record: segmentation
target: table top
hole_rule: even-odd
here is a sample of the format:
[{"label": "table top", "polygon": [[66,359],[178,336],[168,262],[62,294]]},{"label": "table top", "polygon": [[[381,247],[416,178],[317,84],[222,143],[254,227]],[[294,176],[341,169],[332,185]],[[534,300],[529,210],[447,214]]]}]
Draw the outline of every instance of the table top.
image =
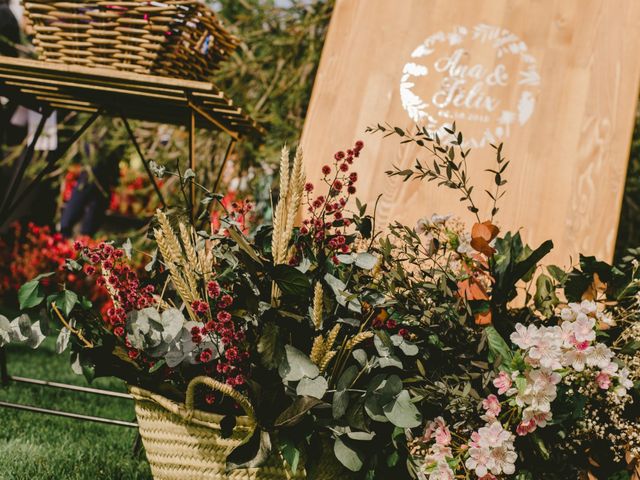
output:
[{"label": "table top", "polygon": [[196,127],[226,131],[233,138],[263,133],[262,128],[230,100],[212,83],[133,73],[110,69],[84,67],[0,56],[0,96],[4,96],[34,110],[45,108],[90,112],[102,111],[105,115],[122,116],[131,119],[186,126],[190,124],[192,112],[196,112]]}]

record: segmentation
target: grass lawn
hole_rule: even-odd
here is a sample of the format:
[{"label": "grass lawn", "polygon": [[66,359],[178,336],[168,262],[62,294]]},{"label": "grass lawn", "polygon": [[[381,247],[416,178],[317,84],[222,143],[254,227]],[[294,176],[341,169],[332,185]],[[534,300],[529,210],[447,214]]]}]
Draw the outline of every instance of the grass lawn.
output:
[{"label": "grass lawn", "polygon": [[[134,456],[132,449],[137,430],[131,428],[105,425],[10,409],[0,408],[0,480],[98,480],[102,479],[119,480],[151,479],[150,471],[143,452]],[[0,387],[0,400],[130,421],[135,418],[132,401],[126,399],[110,398],[84,393],[14,383],[5,388]],[[68,355],[56,355],[54,348],[55,339],[49,339],[36,351],[23,346],[13,346],[7,350],[9,373],[13,375],[80,385],[88,385],[84,377],[75,375],[70,369]],[[91,386],[121,391],[125,390],[123,383],[114,379],[97,379]]]}]

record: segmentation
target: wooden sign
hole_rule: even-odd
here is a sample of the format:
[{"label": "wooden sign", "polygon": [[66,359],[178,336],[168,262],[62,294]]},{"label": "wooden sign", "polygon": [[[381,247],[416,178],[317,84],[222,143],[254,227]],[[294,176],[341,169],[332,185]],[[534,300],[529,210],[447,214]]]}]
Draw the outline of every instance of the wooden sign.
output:
[{"label": "wooden sign", "polygon": [[400,177],[388,178],[384,173],[393,165],[406,169],[418,158],[429,160],[423,149],[410,145],[400,146],[398,139],[365,134],[365,127],[385,122],[406,129],[418,124],[434,132],[455,121],[472,151],[469,162],[476,203],[488,218],[491,200],[482,193],[494,180],[485,170],[494,166],[495,153],[489,144],[504,142],[504,153],[511,162],[506,175],[508,182],[497,221],[503,230],[521,228],[525,241],[534,246],[551,237],[556,245],[549,259],[565,266],[580,252],[611,260],[614,249],[640,77],[640,0],[338,0],[328,32],[303,134],[307,176],[317,182],[322,164],[330,163],[334,152],[348,147],[361,138],[366,144],[358,163],[358,197],[370,204],[382,193],[377,216],[380,226],[396,220],[412,225],[419,219],[434,213],[458,215],[470,225],[474,221],[457,194],[420,181],[404,183]]}]

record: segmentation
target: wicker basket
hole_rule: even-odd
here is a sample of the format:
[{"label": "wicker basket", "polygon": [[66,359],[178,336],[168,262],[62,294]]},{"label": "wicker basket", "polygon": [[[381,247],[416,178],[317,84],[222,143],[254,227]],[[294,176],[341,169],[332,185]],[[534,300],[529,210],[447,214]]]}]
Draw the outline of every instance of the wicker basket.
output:
[{"label": "wicker basket", "polygon": [[[330,450],[323,449],[329,455],[323,455],[317,468],[309,475],[299,469],[294,476],[280,456],[274,454],[267,465],[259,468],[243,469],[225,473],[226,457],[232,450],[250,437],[254,429],[253,410],[248,400],[236,391],[227,386],[208,377],[196,377],[189,385],[184,406],[172,401],[161,395],[130,385],[129,389],[135,401],[135,409],[140,432],[150,466],[155,480],[197,480],[201,479],[256,480],[300,480],[308,478],[315,480],[342,480],[349,476],[334,458]],[[220,434],[220,423],[223,416],[193,409],[195,387],[203,384],[233,398],[242,406],[247,415],[239,417],[231,438],[223,438]]]},{"label": "wicker basket", "polygon": [[61,2],[53,0],[29,0],[24,3],[26,15],[34,31],[34,44],[40,59],[45,61],[105,68],[111,68],[139,73],[200,80],[206,79],[219,62],[228,56],[235,48],[237,40],[224,29],[212,10],[196,0],[134,1],[89,1]]}]

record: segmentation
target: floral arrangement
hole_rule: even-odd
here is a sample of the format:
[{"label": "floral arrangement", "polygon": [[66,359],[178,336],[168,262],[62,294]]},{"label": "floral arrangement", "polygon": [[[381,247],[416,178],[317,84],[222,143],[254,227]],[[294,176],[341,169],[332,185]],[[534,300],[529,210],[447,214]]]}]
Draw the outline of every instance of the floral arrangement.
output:
[{"label": "floral arrangement", "polygon": [[[387,174],[435,182],[458,191],[477,221],[470,230],[454,217],[434,215],[413,226],[393,224],[384,232],[375,230],[375,217],[355,197],[363,142],[339,152],[322,168],[321,186],[305,181],[302,150],[281,152],[279,194],[271,223],[247,230],[244,221],[252,208],[197,185],[204,193],[203,206],[215,202],[226,213],[211,219],[208,212],[186,216],[182,210],[157,211],[149,232],[157,247],[143,280],[129,264],[130,244],[120,248],[106,241],[95,245],[76,242],[74,262],[65,267],[105,288],[113,304],[103,315],[68,288],[54,292],[38,278],[26,283],[18,292],[23,315],[12,322],[0,317],[0,343],[28,337],[32,316],[51,317],[62,325],[58,335],[59,351],[70,349],[74,368],[88,376],[111,375],[181,401],[190,380],[204,374],[246,395],[256,412],[256,428],[250,441],[241,444],[227,459],[228,469],[258,466],[277,451],[293,471],[303,468],[314,479],[320,451],[328,453],[344,467],[342,478],[416,478],[433,480],[460,478],[571,478],[583,473],[602,478],[623,478],[639,454],[638,413],[634,408],[640,364],[640,277],[636,250],[617,268],[584,256],[571,270],[539,264],[553,246],[548,241],[533,250],[524,244],[519,233],[501,234],[493,222],[504,190],[507,163],[497,145],[493,191],[486,192],[494,202],[487,220],[476,206],[462,135],[452,126],[444,139],[419,128],[415,134],[380,124],[371,131],[398,136],[427,150],[431,160]],[[223,394],[202,390],[196,406],[226,415],[225,426],[232,430],[240,407]],[[186,188],[194,177],[175,174]],[[215,221],[208,231],[202,228],[203,218]],[[154,164],[158,177],[170,173]]]}]

